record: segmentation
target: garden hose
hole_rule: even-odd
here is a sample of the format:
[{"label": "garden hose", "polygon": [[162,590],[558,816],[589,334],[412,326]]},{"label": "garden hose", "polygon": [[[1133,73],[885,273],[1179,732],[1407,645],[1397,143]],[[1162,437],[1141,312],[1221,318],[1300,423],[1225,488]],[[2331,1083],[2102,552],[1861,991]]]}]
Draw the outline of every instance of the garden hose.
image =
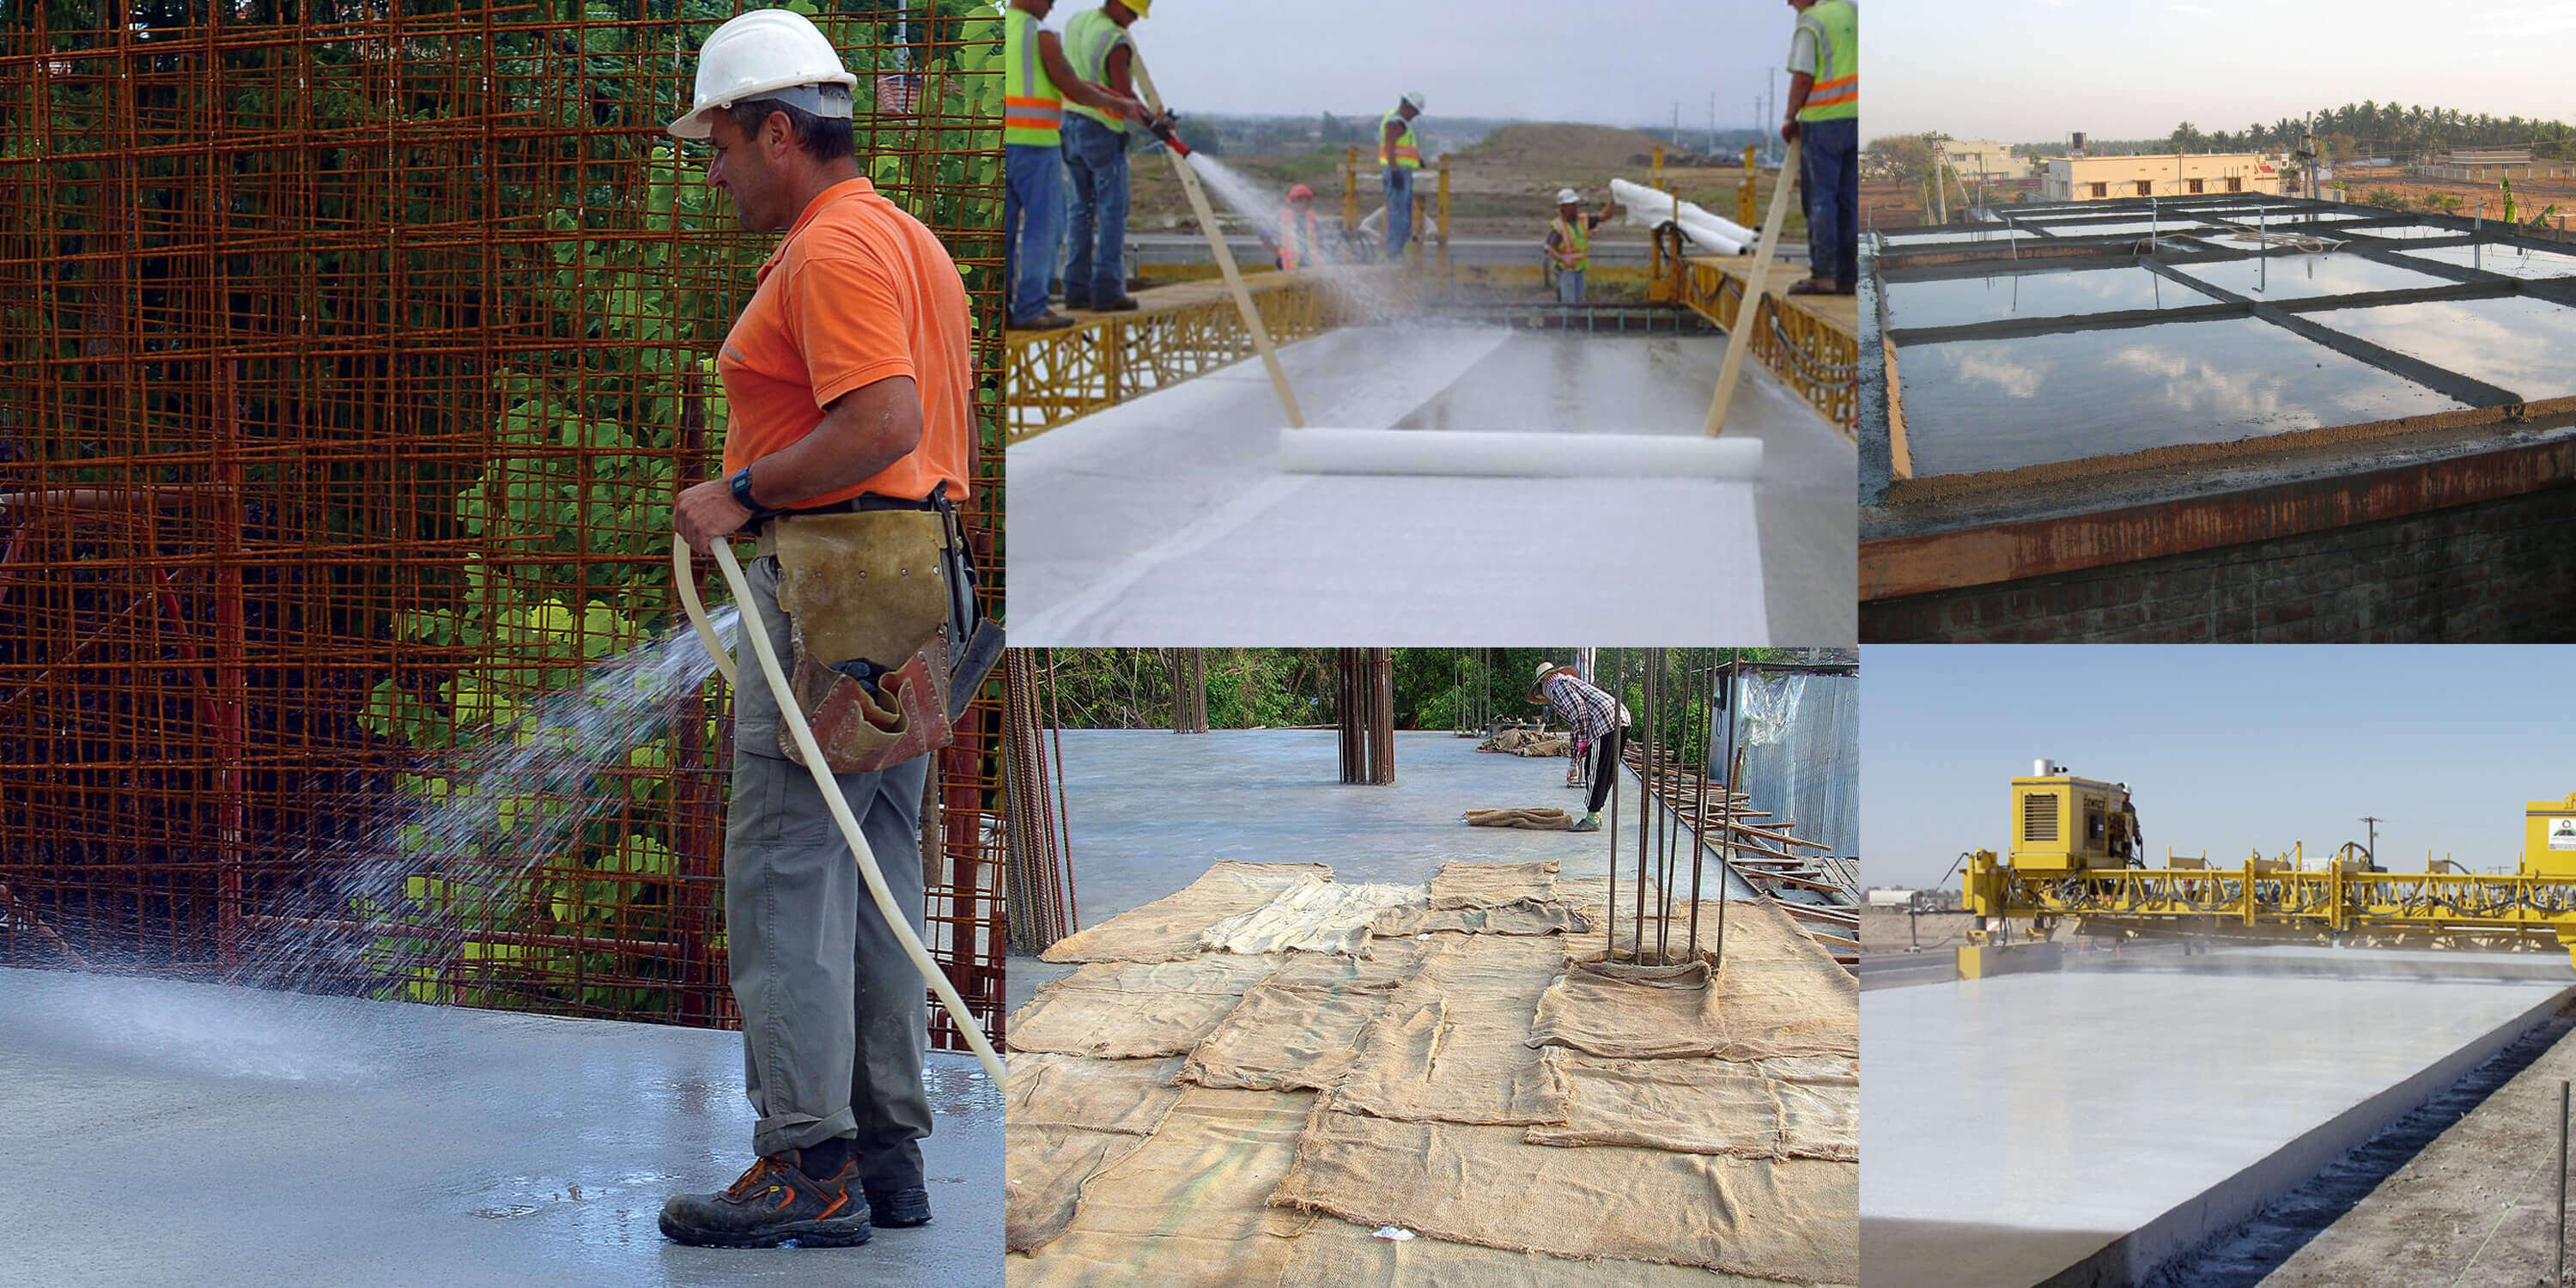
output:
[{"label": "garden hose", "polygon": [[[794,738],[826,806],[850,847],[875,905],[952,1020],[997,1089],[1004,1085],[1003,1065],[960,996],[922,944],[902,910],[896,905],[859,823],[832,778],[822,750],[796,703],[738,562],[726,540],[718,539],[711,548],[745,621],[743,634],[780,705],[783,724]],[[736,669],[717,636],[696,590],[689,545],[675,534],[673,559],[676,585],[694,627],[716,665],[729,682],[735,682]]]}]

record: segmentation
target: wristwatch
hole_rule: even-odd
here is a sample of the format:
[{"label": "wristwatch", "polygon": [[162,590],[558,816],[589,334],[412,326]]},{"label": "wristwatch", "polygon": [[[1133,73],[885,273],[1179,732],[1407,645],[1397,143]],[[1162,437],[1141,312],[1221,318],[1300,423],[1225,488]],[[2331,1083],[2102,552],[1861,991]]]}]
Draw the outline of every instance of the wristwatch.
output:
[{"label": "wristwatch", "polygon": [[745,523],[756,521],[773,515],[778,512],[755,501],[751,489],[750,466],[746,465],[732,474],[729,479],[729,487],[732,497],[750,513]]}]

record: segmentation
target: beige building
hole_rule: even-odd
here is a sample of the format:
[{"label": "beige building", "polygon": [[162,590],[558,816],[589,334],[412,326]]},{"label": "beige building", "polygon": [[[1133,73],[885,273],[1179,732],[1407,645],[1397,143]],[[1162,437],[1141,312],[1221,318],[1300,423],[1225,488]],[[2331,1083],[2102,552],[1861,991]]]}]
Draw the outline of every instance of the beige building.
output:
[{"label": "beige building", "polygon": [[2436,155],[2427,162],[2409,168],[2418,176],[2455,181],[2490,182],[2507,179],[2560,178],[2576,176],[2576,162],[2535,158],[2529,147],[2489,148],[2455,149]]},{"label": "beige building", "polygon": [[2076,201],[2250,193],[2280,195],[2282,175],[2269,158],[2249,154],[2151,155],[2055,158],[2048,162],[2041,198],[2046,201]]},{"label": "beige building", "polygon": [[1969,183],[2014,181],[2028,176],[2028,163],[2012,154],[2006,145],[1992,141],[1946,140],[1940,144],[1943,161],[1961,181]]}]

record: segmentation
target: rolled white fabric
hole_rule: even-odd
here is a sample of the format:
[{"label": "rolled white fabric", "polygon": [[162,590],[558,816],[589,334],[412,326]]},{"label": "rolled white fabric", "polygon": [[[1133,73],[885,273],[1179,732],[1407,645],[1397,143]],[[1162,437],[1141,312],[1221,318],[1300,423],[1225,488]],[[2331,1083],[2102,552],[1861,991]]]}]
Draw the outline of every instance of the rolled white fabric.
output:
[{"label": "rolled white fabric", "polygon": [[1749,479],[1759,471],[1763,452],[1759,439],[1668,435],[1520,433],[1423,430],[1291,429],[1282,430],[1280,445],[1282,468],[1289,473],[1316,474],[1544,478],[1593,477],[1690,477]]},{"label": "rolled white fabric", "polygon": [[1667,223],[1677,223],[1688,238],[1714,254],[1740,255],[1759,238],[1756,232],[1710,212],[1694,203],[1680,200],[1654,189],[1615,178],[1609,184],[1629,223],[1652,228]]}]

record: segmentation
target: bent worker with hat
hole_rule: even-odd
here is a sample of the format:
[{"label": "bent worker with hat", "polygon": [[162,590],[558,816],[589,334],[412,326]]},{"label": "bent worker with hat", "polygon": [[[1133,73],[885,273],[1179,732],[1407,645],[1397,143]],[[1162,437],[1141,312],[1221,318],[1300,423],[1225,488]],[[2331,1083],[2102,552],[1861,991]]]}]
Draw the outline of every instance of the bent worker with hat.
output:
[{"label": "bent worker with hat", "polygon": [[1617,698],[1583,679],[1574,669],[1543,661],[1537,665],[1533,684],[1526,697],[1529,702],[1545,704],[1591,746],[1590,784],[1585,813],[1569,830],[1582,833],[1600,830],[1600,811],[1617,784],[1626,729],[1630,721],[1630,712]]}]

